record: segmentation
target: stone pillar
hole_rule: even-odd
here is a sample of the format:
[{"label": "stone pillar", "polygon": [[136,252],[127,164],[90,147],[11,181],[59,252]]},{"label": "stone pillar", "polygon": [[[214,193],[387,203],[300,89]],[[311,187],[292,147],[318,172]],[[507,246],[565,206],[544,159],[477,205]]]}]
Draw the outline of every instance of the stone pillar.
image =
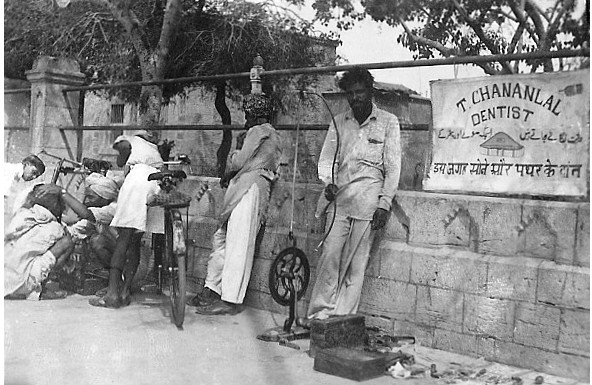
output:
[{"label": "stone pillar", "polygon": [[263,65],[263,61],[262,57],[258,54],[253,61],[253,66],[250,71],[251,90],[251,94],[262,94],[261,78],[261,74],[264,70]]},{"label": "stone pillar", "polygon": [[36,60],[32,70],[26,72],[27,79],[31,84],[31,108],[29,152],[37,154],[43,149],[52,154],[71,159],[75,159],[77,140],[76,131],[60,131],[59,127],[67,127],[81,124],[78,120],[79,97],[80,91],[64,93],[61,91],[67,87],[83,85],[85,76],[80,70],[79,64],[73,59],[43,56]]}]

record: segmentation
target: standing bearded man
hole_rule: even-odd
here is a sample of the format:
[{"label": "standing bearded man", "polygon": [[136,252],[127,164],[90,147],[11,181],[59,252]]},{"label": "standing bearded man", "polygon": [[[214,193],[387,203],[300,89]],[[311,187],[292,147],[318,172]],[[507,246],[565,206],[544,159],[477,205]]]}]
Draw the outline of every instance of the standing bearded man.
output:
[{"label": "standing bearded man", "polygon": [[319,177],[326,185],[322,198],[335,203],[328,206],[327,225],[330,229],[323,244],[322,253],[317,266],[317,278],[312,290],[305,326],[309,326],[312,319],[325,319],[331,316],[355,314],[358,309],[366,266],[376,230],[383,228],[387,221],[400,176],[401,151],[399,122],[396,116],[380,109],[372,102],[373,77],[367,69],[355,68],[342,76],[338,86],[345,91],[350,109],[338,116],[329,128],[319,159],[318,170]]}]

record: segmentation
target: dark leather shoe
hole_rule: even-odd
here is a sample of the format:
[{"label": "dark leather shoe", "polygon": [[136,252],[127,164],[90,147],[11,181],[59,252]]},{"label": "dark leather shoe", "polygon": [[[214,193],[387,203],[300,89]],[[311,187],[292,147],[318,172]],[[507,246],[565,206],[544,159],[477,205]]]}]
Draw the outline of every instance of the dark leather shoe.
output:
[{"label": "dark leather shoe", "polygon": [[210,305],[215,302],[221,299],[220,295],[208,288],[204,288],[201,293],[190,299],[187,303],[190,307],[191,306],[201,307]]},{"label": "dark leather shoe", "polygon": [[238,305],[227,302],[225,301],[219,300],[207,306],[198,307],[196,310],[196,314],[209,315],[234,315],[238,313]]}]

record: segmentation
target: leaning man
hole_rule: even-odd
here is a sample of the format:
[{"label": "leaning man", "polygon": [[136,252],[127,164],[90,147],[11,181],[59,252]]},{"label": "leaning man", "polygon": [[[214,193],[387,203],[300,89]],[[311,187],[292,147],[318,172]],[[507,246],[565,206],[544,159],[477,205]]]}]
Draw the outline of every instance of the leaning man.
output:
[{"label": "leaning man", "polygon": [[253,263],[256,236],[265,218],[273,183],[279,178],[277,172],[282,150],[279,136],[270,122],[273,109],[271,99],[261,94],[246,95],[243,101],[247,133],[237,138],[237,150],[230,155],[228,165],[228,172],[220,182],[224,186],[229,181],[220,218],[220,226],[213,236],[213,249],[208,264],[204,291],[188,303],[197,307],[197,313],[207,315],[237,314],[245,296]]},{"label": "leaning man", "polygon": [[366,268],[375,232],[386,224],[399,180],[401,158],[400,129],[397,117],[380,109],[372,101],[373,77],[368,70],[355,68],[343,75],[338,85],[346,94],[350,109],[335,118],[335,122],[330,125],[319,159],[318,170],[319,178],[327,185],[321,198],[332,203],[327,205],[327,221],[328,233],[323,243],[322,253],[317,266],[317,278],[312,290],[305,326],[313,319],[325,319],[331,316],[353,314],[357,313]]}]

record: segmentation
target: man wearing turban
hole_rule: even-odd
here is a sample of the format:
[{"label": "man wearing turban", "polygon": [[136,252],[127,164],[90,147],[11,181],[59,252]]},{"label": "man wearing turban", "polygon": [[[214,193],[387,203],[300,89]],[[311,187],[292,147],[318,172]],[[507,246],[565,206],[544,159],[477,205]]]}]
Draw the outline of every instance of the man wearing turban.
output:
[{"label": "man wearing turban", "polygon": [[73,241],[60,222],[63,206],[63,202],[60,189],[46,188],[50,185],[37,185],[29,193],[23,205],[16,211],[5,232],[4,249],[4,292],[5,298],[18,299],[52,299],[65,297],[66,292],[60,293],[45,292],[41,294],[42,285],[47,278],[51,270],[62,265],[73,251],[74,245]]},{"label": "man wearing turban", "polygon": [[64,194],[64,200],[68,206],[73,208],[77,207],[80,214],[77,221],[68,228],[74,240],[88,240],[90,245],[101,264],[107,268],[110,266],[110,260],[114,250],[117,236],[117,230],[109,225],[115,214],[117,206],[117,199],[119,191],[119,183],[113,178],[104,176],[99,173],[92,173],[85,178],[85,192],[84,199],[82,204],[74,197],[69,194]]},{"label": "man wearing turban", "polygon": [[213,246],[208,265],[204,288],[201,294],[191,299],[188,304],[198,307],[197,312],[204,315],[236,314],[239,305],[243,302],[252,267],[256,235],[265,219],[272,183],[278,178],[277,171],[279,166],[281,151],[280,139],[274,127],[269,123],[272,115],[272,102],[267,96],[259,94],[246,95],[243,104],[247,133],[237,138],[237,150],[230,154],[227,166],[227,173],[221,181],[223,188],[229,180],[219,221],[219,228],[213,236]]}]

